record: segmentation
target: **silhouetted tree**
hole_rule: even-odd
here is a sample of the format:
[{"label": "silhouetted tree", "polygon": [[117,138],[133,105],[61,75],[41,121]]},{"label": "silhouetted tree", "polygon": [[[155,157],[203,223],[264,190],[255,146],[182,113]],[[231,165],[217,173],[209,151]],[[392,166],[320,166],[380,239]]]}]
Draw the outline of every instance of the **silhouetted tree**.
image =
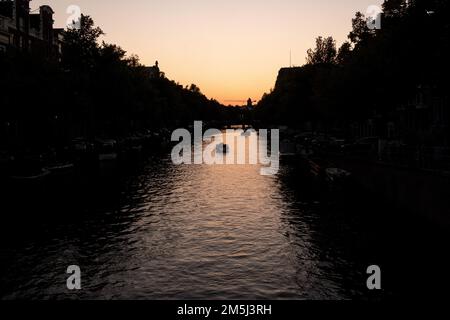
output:
[{"label": "silhouetted tree", "polygon": [[373,31],[368,28],[367,21],[366,17],[361,12],[357,12],[352,20],[352,30],[348,36],[352,44],[356,46],[367,43],[372,36],[373,35]]},{"label": "silhouetted tree", "polygon": [[405,11],[407,7],[407,1],[405,0],[385,0],[382,6],[384,14],[387,16],[398,16],[402,15]]},{"label": "silhouetted tree", "polygon": [[316,45],[315,49],[309,49],[307,53],[307,64],[315,65],[318,64],[334,64],[336,55],[337,54],[336,49],[336,45],[335,40],[331,37],[324,38],[319,36],[316,40]]},{"label": "silhouetted tree", "polygon": [[417,87],[424,84],[443,95],[450,90],[448,71],[450,67],[450,60],[447,56],[450,49],[449,35],[450,31],[450,2],[445,0],[424,0],[404,1],[386,0],[383,6],[387,14],[382,15],[382,28],[378,30],[369,30],[364,14],[357,12],[352,22],[352,29],[349,35],[349,43],[344,43],[339,50],[334,64],[323,64],[330,61],[330,55],[324,54],[327,43],[322,37],[318,38],[316,48],[308,50],[307,64],[303,67],[284,69],[280,71],[274,91],[265,95],[258,105],[256,113],[261,120],[278,123],[298,123],[306,121],[319,122],[334,120],[349,124],[354,121],[363,121],[376,116],[377,121],[386,121],[417,92]]},{"label": "silhouetted tree", "polygon": [[54,145],[64,146],[72,137],[81,136],[92,138],[103,136],[120,138],[142,130],[160,127],[173,127],[199,120],[211,121],[227,118],[227,112],[218,101],[208,99],[195,84],[185,88],[163,76],[151,78],[147,68],[140,64],[138,55],[128,55],[119,45],[100,42],[100,38],[104,33],[88,15],[81,15],[81,29],[70,29],[66,31],[61,64],[56,61],[37,59],[31,54],[8,56],[0,53],[0,69],[2,73],[0,85],[4,90],[0,96],[0,124],[7,124],[9,132],[14,132],[15,145],[25,149],[26,145],[44,149]]},{"label": "silhouetted tree", "polygon": [[352,47],[350,43],[348,42],[344,42],[339,49],[338,52],[336,59],[336,63],[341,65],[344,64],[350,60],[352,51]]},{"label": "silhouetted tree", "polygon": [[92,18],[86,15],[81,15],[80,22],[80,28],[69,29],[64,33],[63,60],[65,67],[70,68],[92,68],[95,62],[94,61],[98,55],[100,46],[99,45],[98,40],[100,36],[104,35],[104,33],[100,27],[96,27]]},{"label": "silhouetted tree", "polygon": [[194,84],[191,84],[189,87],[189,91],[194,92],[192,93],[197,93],[197,94],[201,92],[199,87]]}]

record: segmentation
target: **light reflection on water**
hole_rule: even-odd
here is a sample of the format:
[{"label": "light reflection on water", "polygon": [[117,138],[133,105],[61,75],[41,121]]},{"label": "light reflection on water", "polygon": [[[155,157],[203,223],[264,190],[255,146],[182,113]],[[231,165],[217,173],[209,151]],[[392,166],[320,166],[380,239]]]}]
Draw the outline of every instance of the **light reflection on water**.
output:
[{"label": "light reflection on water", "polygon": [[[56,221],[38,220],[30,232],[16,233],[4,240],[1,249],[1,296],[5,299],[23,298],[156,299],[264,299],[268,298],[319,299],[348,298],[364,294],[365,279],[359,262],[334,242],[342,234],[319,226],[326,218],[318,216],[323,209],[313,198],[302,196],[302,191],[286,182],[291,176],[292,165],[284,164],[278,176],[262,176],[259,171],[260,167],[251,165],[213,166],[202,165],[174,166],[167,156],[150,158],[142,167],[108,180],[101,179],[76,190],[70,189],[70,202],[61,201],[57,204],[44,203],[44,207],[58,217]],[[75,293],[68,292],[65,286],[67,265],[78,264],[82,271],[82,290]],[[40,214],[36,211],[26,214]]]}]

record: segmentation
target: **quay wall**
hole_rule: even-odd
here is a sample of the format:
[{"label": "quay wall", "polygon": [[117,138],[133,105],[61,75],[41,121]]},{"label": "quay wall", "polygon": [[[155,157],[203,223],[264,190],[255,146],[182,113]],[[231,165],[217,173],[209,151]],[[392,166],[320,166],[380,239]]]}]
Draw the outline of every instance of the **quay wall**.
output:
[{"label": "quay wall", "polygon": [[346,160],[335,161],[339,166],[353,173],[353,176],[357,183],[368,191],[373,193],[381,199],[386,200],[404,213],[412,214],[438,224],[446,228],[450,228],[450,175],[446,173],[395,166],[387,164],[358,160]]}]

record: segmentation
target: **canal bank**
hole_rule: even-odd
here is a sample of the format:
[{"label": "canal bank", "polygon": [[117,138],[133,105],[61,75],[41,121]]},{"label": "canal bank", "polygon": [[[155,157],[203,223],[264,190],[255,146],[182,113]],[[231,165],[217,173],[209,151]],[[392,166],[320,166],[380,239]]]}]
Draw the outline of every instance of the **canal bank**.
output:
[{"label": "canal bank", "polygon": [[400,213],[405,214],[412,215],[417,218],[425,219],[429,222],[443,227],[447,229],[450,228],[450,176],[443,172],[428,170],[410,168],[355,158],[333,157],[333,162],[338,166],[351,172],[355,181],[368,192],[372,193],[381,201],[385,201],[395,207]]}]

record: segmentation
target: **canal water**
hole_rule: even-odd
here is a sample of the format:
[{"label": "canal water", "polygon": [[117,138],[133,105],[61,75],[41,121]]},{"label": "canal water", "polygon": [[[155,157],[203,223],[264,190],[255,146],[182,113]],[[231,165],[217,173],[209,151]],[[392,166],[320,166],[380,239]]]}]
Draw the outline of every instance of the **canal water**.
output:
[{"label": "canal water", "polygon": [[[259,166],[247,165],[173,165],[168,155],[157,155],[133,162],[108,172],[65,183],[58,182],[44,190],[36,190],[29,194],[5,200],[2,216],[0,255],[0,298],[5,299],[350,299],[376,299],[395,296],[403,283],[397,277],[402,274],[404,259],[413,242],[403,236],[399,225],[385,221],[379,208],[362,200],[363,194],[332,194],[315,190],[309,180],[300,173],[297,161],[290,159],[282,160],[279,175],[262,177]],[[384,270],[382,291],[374,293],[366,289],[367,267],[376,264]],[[82,291],[70,292],[66,287],[68,265],[79,265],[82,273]],[[428,256],[421,250],[428,245],[421,242],[412,251],[419,250],[423,259]]]}]

